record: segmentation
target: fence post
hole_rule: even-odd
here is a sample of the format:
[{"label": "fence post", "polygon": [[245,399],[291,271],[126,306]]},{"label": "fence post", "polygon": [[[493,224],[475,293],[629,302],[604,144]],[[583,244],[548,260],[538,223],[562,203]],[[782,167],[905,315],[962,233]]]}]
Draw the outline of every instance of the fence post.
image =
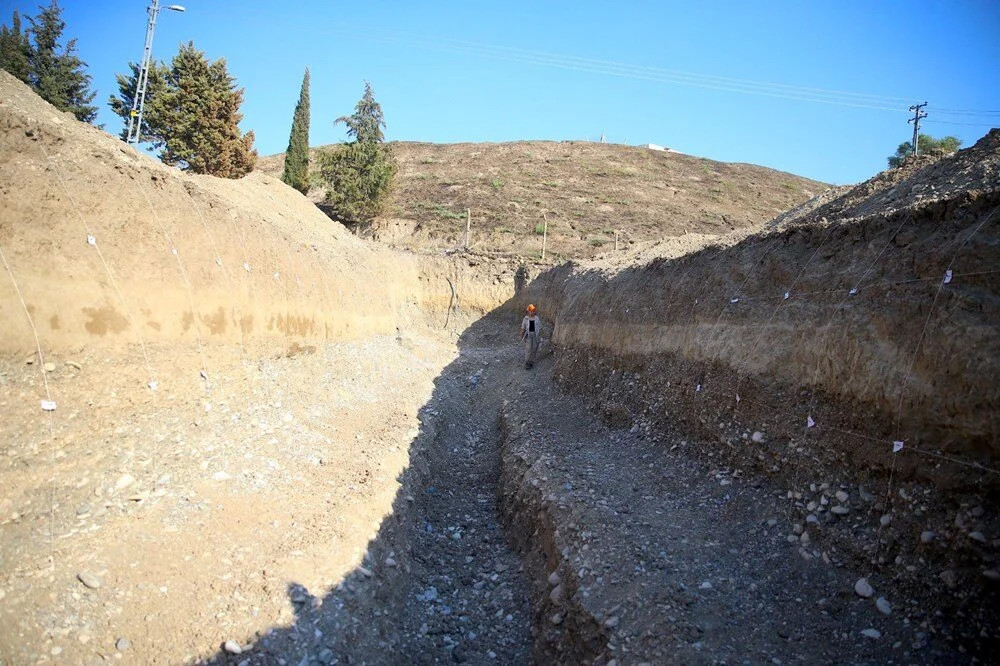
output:
[{"label": "fence post", "polygon": [[465,248],[468,249],[470,243],[471,221],[471,210],[467,207],[467,220],[466,231]]},{"label": "fence post", "polygon": [[547,237],[547,217],[543,211],[543,243],[541,255],[541,260],[544,261],[545,260]]}]

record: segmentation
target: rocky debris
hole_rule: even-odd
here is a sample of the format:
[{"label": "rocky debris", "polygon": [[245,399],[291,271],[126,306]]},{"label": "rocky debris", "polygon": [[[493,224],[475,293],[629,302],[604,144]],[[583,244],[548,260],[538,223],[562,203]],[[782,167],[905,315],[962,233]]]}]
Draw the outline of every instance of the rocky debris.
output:
[{"label": "rocky debris", "polygon": [[242,646],[235,640],[230,639],[225,641],[223,648],[225,652],[236,655],[242,654],[243,650]]},{"label": "rocky debris", "polygon": [[892,609],[890,604],[885,597],[879,597],[875,603],[877,609],[882,613],[886,615],[891,615]]},{"label": "rocky debris", "polygon": [[82,571],[77,574],[77,579],[86,587],[95,590],[102,588],[102,581],[95,575],[89,572]]},{"label": "rocky debris", "polygon": [[[845,578],[852,565],[844,562],[837,543],[827,543],[827,531],[835,524],[829,508],[852,502],[852,496],[836,498],[836,484],[816,482],[807,489],[778,493],[766,483],[720,486],[718,478],[745,478],[743,473],[685,459],[642,432],[610,429],[587,415],[578,399],[557,395],[543,383],[503,405],[502,510],[513,540],[527,556],[526,569],[537,556],[535,613],[546,625],[536,628],[535,659],[543,663],[606,663],[737,662],[752,654],[770,659],[775,650],[747,626],[776,625],[778,637],[794,646],[799,659],[816,663],[871,660],[874,641],[862,646],[856,638],[869,628],[882,634],[889,629],[912,642],[914,633],[865,579]],[[853,582],[875,606],[870,613],[845,611],[840,592]],[[803,510],[813,501],[813,519],[786,522],[776,517],[788,501]],[[834,636],[832,644],[802,644],[802,632]],[[895,648],[887,641],[873,648],[886,660]],[[722,521],[738,527],[739,537],[714,528]],[[793,615],[801,631],[781,626]],[[785,540],[795,545],[785,553],[774,545]],[[886,626],[870,627],[874,611]],[[722,623],[706,624],[705,617],[726,618]],[[556,586],[574,590],[569,597]],[[558,431],[545,424],[560,423]],[[855,501],[866,502],[859,491]]]},{"label": "rocky debris", "polygon": [[874,589],[865,578],[860,578],[855,582],[854,589],[857,595],[863,598],[870,598],[874,593]]},{"label": "rocky debris", "polygon": [[126,473],[121,475],[117,480],[115,484],[115,490],[123,490],[131,486],[135,483],[136,479],[131,475]]},{"label": "rocky debris", "polygon": [[950,589],[956,589],[958,582],[958,578],[956,574],[953,570],[944,570],[939,575],[940,580]]}]

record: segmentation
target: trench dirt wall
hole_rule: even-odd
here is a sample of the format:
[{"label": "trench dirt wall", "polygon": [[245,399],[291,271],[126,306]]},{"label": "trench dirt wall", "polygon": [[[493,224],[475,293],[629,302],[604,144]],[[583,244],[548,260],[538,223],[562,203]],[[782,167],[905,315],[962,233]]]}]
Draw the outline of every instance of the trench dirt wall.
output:
[{"label": "trench dirt wall", "polygon": [[[613,371],[634,373],[620,388],[631,413],[671,412],[699,427],[742,416],[751,430],[760,429],[761,419],[779,422],[786,437],[818,436],[824,425],[837,442],[855,441],[874,465],[889,465],[892,441],[903,441],[906,447],[957,456],[968,462],[994,463],[1000,454],[1000,275],[995,271],[1000,262],[1000,193],[994,180],[993,188],[966,187],[941,198],[905,202],[882,214],[787,223],[761,232],[711,240],[694,253],[665,245],[661,256],[644,262],[560,267],[536,279],[522,300],[536,300],[555,322],[553,341],[561,350],[556,370],[568,386],[607,400]],[[958,156],[956,160],[996,162],[999,134],[977,155]],[[923,460],[919,468],[937,468],[933,461]]]},{"label": "trench dirt wall", "polygon": [[392,334],[413,326],[454,326],[494,307],[513,295],[513,265],[482,266],[465,256],[425,257],[383,250],[361,241],[320,213],[311,202],[275,179],[257,173],[236,181],[187,174],[165,167],[105,133],[56,111],[11,77],[0,72],[0,246],[8,267],[0,280],[0,353],[30,353],[38,343],[46,351],[60,353],[89,346],[118,347],[175,342],[236,345],[252,353],[283,345],[352,339],[371,334]]}]

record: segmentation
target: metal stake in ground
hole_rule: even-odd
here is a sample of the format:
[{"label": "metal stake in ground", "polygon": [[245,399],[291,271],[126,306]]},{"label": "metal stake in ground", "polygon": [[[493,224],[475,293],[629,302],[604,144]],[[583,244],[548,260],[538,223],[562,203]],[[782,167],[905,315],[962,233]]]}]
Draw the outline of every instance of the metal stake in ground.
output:
[{"label": "metal stake in ground", "polygon": [[547,219],[544,211],[542,215],[543,219],[543,242],[541,254],[541,260],[544,261],[545,260],[547,237]]},{"label": "metal stake in ground", "polygon": [[[131,144],[138,144],[140,140],[142,116],[150,66],[152,58],[152,46],[156,19],[160,9],[159,0],[153,0],[147,10],[148,18],[143,56],[137,78],[132,107],[129,116],[126,141]],[[167,7],[170,11],[185,12],[185,7],[175,4]]]},{"label": "metal stake in ground", "polygon": [[470,244],[471,220],[471,209],[467,208],[466,215],[467,219],[466,232],[465,244],[465,248],[468,249]]}]

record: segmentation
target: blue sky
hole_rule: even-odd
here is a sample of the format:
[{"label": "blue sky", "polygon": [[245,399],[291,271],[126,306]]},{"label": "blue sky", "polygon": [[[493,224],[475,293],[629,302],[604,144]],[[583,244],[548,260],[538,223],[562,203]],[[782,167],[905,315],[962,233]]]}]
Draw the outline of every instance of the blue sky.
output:
[{"label": "blue sky", "polygon": [[[923,131],[938,136],[954,134],[970,145],[1000,119],[1000,1],[839,1],[675,2],[546,2],[384,2],[179,0],[188,8],[184,14],[163,11],[158,24],[153,54],[168,60],[181,42],[192,40],[212,58],[223,58],[246,91],[243,128],[254,130],[261,155],[284,151],[304,66],[312,69],[312,146],[342,140],[344,130],[331,121],[351,111],[368,79],[385,111],[388,138],[431,142],[596,139],[604,130],[610,142],[638,144],[652,142],[711,159],[756,163],[839,184],[862,181],[885,167],[885,157],[910,136],[906,107],[915,102],[930,101]],[[121,127],[104,102],[115,89],[114,75],[142,55],[147,0],[62,0],[68,37],[77,37],[81,57],[88,63],[102,109],[99,119],[114,133]],[[13,10],[35,14],[38,2],[0,0],[0,18],[7,23]],[[749,86],[733,79],[784,86]],[[837,104],[787,98],[821,98]],[[770,95],[739,93],[750,88]],[[854,94],[819,93],[814,88]]]}]

